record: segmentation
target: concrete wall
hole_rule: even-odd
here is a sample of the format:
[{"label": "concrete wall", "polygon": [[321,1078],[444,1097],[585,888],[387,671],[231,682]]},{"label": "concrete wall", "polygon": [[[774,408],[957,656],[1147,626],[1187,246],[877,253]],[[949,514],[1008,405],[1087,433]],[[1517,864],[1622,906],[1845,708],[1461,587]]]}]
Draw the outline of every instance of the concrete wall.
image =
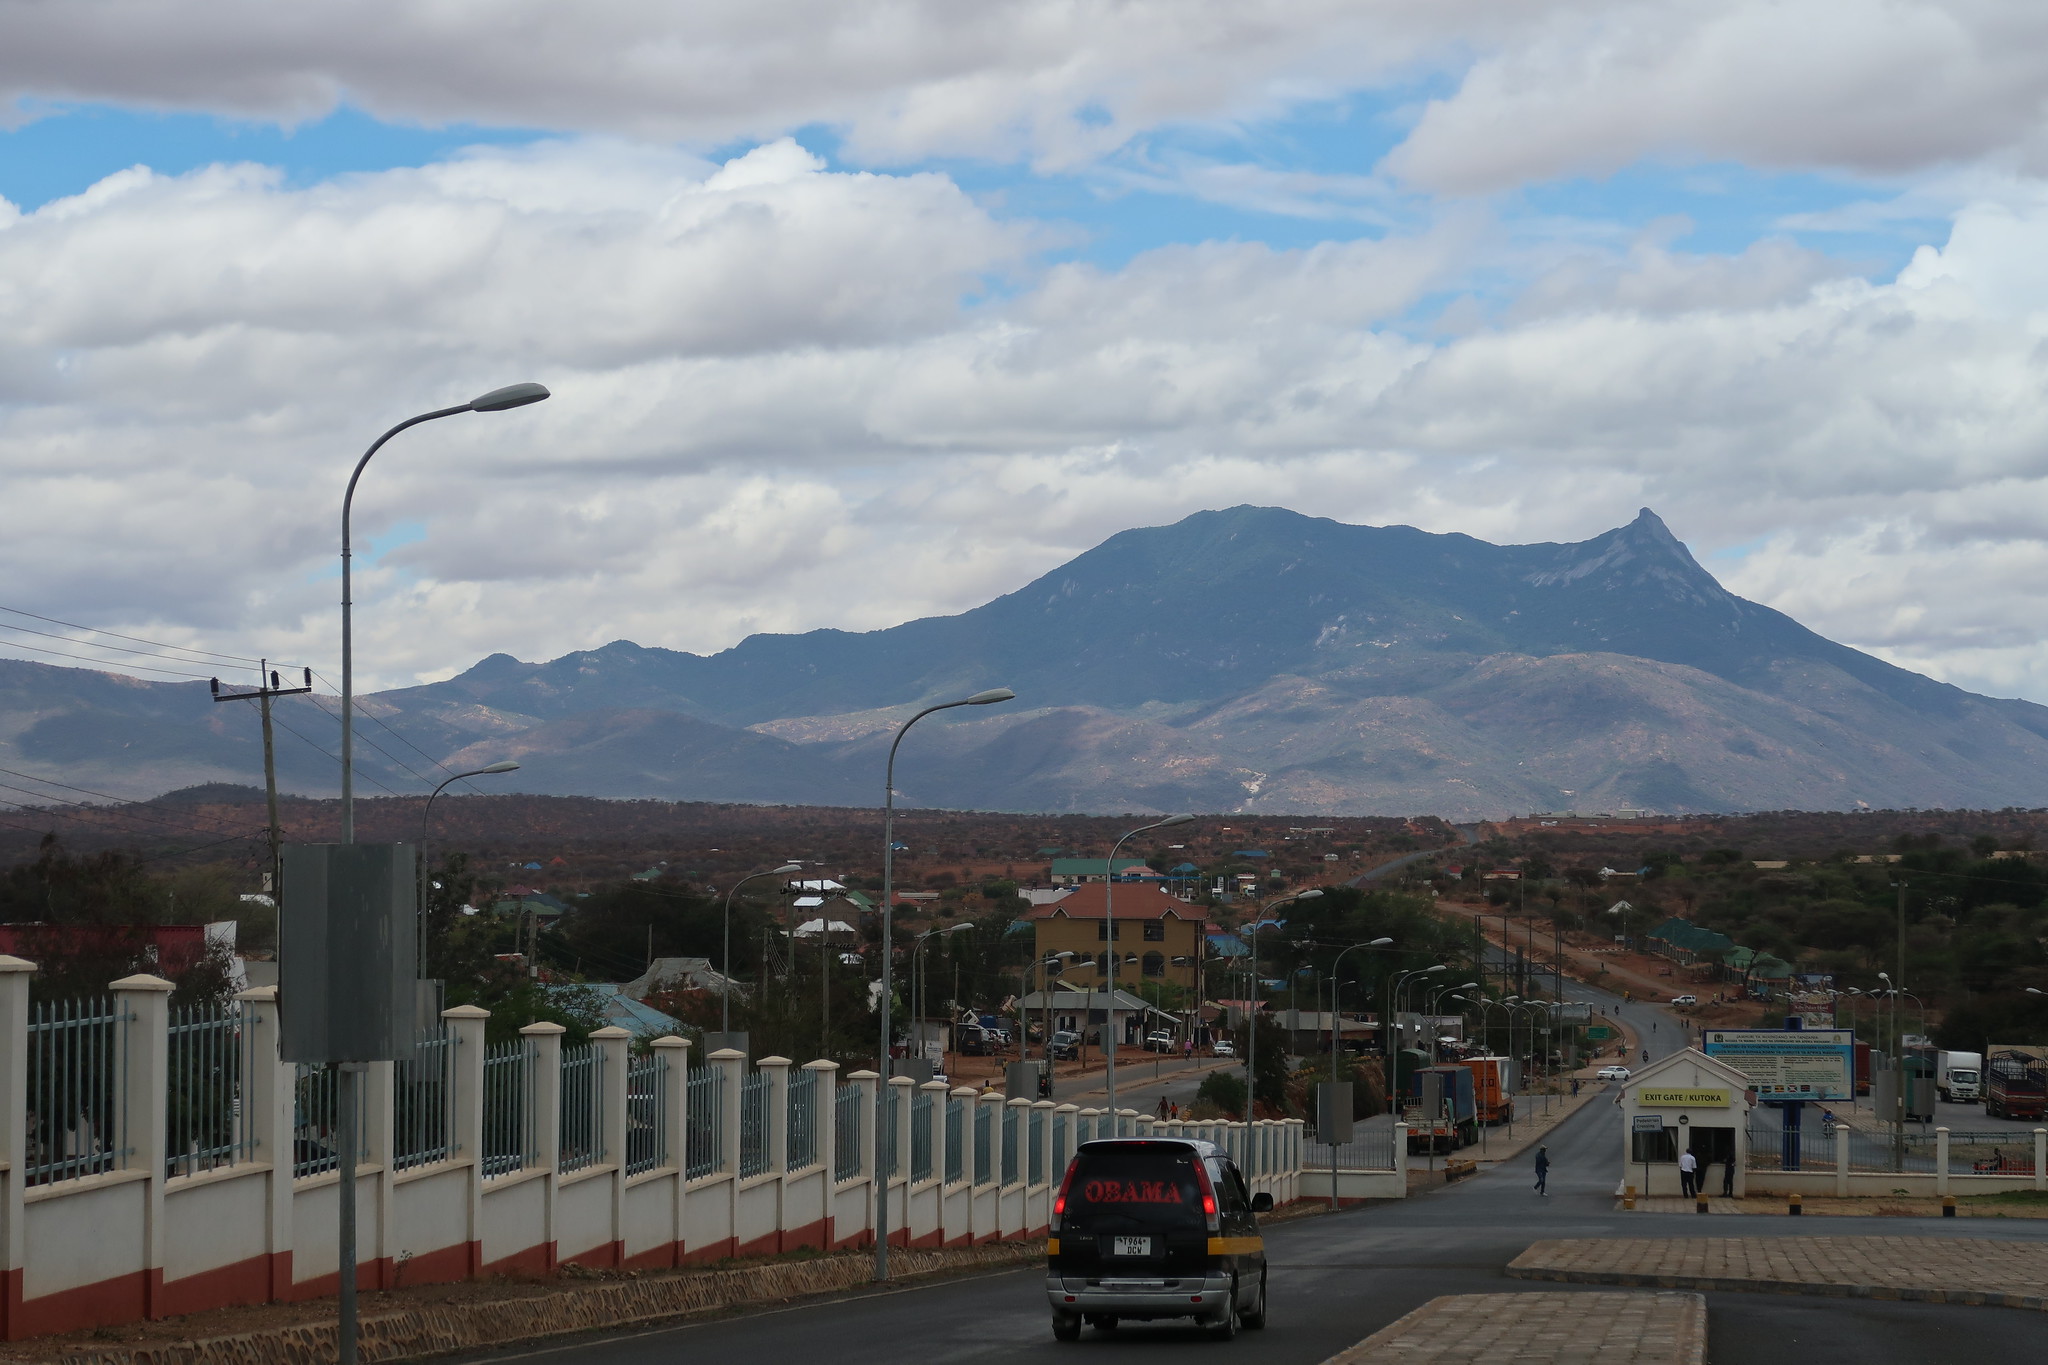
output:
[{"label": "concrete wall", "polygon": [[[762,1059],[768,1090],[760,1172],[739,1176],[746,1058],[732,1051],[693,1061],[689,1042],[669,1037],[652,1045],[666,1063],[665,1091],[629,1097],[629,1036],[615,1028],[592,1036],[604,1059],[594,1103],[606,1148],[576,1170],[562,1168],[562,1030],[542,1023],[522,1031],[533,1061],[526,1089],[529,1150],[517,1169],[484,1174],[485,1011],[461,1006],[442,1015],[451,1040],[446,1101],[450,1150],[445,1159],[397,1170],[393,1064],[372,1064],[364,1080],[365,1152],[357,1169],[358,1286],[385,1289],[508,1271],[549,1274],[561,1265],[660,1267],[806,1247],[872,1246],[876,1224],[876,1076],[813,1061],[812,1159],[790,1170],[787,1143],[790,1061]],[[10,1340],[226,1306],[327,1296],[337,1289],[338,1176],[293,1175],[301,1129],[291,1064],[278,1060],[276,987],[237,996],[245,1062],[232,1101],[248,1145],[205,1170],[167,1159],[169,983],[143,976],[115,983],[122,1142],[112,1170],[29,1185],[28,963],[0,956],[0,1336]],[[917,1115],[909,1080],[896,1078],[899,1169],[888,1183],[887,1225],[893,1246],[960,1246],[1041,1235],[1063,1170],[1079,1142],[1111,1132],[1103,1111],[927,1087],[931,1106]],[[1254,1188],[1284,1203],[1300,1196],[1301,1124],[1165,1124],[1126,1110],[1114,1128],[1125,1135],[1159,1132],[1211,1139],[1229,1148]],[[688,1083],[694,1067],[722,1072],[724,1097],[717,1169],[686,1176]],[[626,1172],[628,1116],[659,1131],[650,1168]],[[838,1094],[851,1091],[859,1130],[840,1143]],[[977,1113],[988,1113],[992,1133],[984,1172],[973,1135]],[[911,1179],[911,1152],[929,1144],[931,1171]],[[959,1161],[948,1170],[948,1123],[959,1125]]]}]

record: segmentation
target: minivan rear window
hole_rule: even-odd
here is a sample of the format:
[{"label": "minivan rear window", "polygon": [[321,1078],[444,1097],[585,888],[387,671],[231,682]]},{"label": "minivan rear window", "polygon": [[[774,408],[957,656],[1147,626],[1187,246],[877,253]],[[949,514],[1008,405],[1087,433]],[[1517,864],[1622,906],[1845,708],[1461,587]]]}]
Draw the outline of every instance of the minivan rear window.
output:
[{"label": "minivan rear window", "polygon": [[1152,1229],[1205,1224],[1194,1154],[1186,1149],[1163,1147],[1150,1150],[1128,1149],[1081,1153],[1068,1186],[1062,1222],[1071,1229],[1110,1233],[1122,1229]]}]

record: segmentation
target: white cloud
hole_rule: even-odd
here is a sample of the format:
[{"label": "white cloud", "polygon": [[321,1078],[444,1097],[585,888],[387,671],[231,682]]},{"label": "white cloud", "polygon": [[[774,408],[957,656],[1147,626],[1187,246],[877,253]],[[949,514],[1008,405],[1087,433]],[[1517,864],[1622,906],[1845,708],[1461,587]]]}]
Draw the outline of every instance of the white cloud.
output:
[{"label": "white cloud", "polygon": [[[363,672],[380,683],[447,673],[494,649],[541,657],[622,637],[704,651],[760,629],[867,628],[983,602],[1121,529],[1244,501],[1505,540],[1561,540],[1597,533],[1651,504],[1698,548],[1762,543],[1730,572],[1733,585],[1851,643],[1865,643],[1964,684],[2048,697],[2048,650],[2024,626],[2048,531],[2048,291],[2037,278],[2048,208],[2019,196],[1971,209],[1896,282],[1862,280],[1778,243],[1726,257],[1676,252],[1663,237],[1531,247],[1474,210],[1399,236],[1285,251],[1247,242],[1160,248],[1117,268],[1043,262],[1038,228],[995,220],[945,177],[832,173],[781,141],[724,164],[602,141],[569,142],[291,189],[262,168],[221,167],[172,178],[134,171],[0,227],[0,570],[12,606],[331,668],[335,513],[349,462],[386,422],[518,378],[549,382],[550,404],[410,431],[377,459],[359,501],[359,542],[415,526],[422,534],[361,564]],[[1416,321],[1481,280],[1507,307],[1475,306],[1454,332]]]}]

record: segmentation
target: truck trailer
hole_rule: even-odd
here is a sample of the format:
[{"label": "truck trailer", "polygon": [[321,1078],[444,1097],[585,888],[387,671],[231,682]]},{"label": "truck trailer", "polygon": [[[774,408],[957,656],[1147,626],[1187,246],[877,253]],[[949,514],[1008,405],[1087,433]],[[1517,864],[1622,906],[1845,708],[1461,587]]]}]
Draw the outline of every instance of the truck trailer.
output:
[{"label": "truck trailer", "polygon": [[[1430,1151],[1447,1153],[1476,1143],[1478,1134],[1474,1100],[1473,1073],[1462,1065],[1448,1064],[1417,1068],[1412,1077],[1403,1118],[1408,1127],[1408,1150],[1412,1153]],[[1428,1102],[1433,1091],[1441,1097],[1435,1104]]]},{"label": "truck trailer", "polygon": [[1472,1073],[1474,1090],[1474,1104],[1476,1119],[1480,1124],[1495,1125],[1510,1121],[1515,1085],[1512,1059],[1489,1055],[1463,1058],[1460,1064]]},{"label": "truck trailer", "polygon": [[1987,1117],[2041,1120],[2048,1105],[2048,1048],[2025,1045],[1990,1045],[1985,1056],[1985,1112]]}]

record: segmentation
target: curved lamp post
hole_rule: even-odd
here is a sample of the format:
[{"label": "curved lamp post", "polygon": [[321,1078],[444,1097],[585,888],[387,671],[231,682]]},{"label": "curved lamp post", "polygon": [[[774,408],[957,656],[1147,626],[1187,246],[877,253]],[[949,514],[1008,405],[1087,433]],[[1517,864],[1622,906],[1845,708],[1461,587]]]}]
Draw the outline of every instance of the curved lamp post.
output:
[{"label": "curved lamp post", "polygon": [[[1247,1091],[1245,1121],[1249,1124],[1254,1118],[1256,1101],[1255,1097],[1256,1021],[1261,987],[1257,972],[1259,926],[1255,922],[1251,947],[1249,984],[1251,988],[1249,1000],[1251,1007],[1248,1013],[1248,1039],[1246,1063],[1246,1085]],[[1268,912],[1302,900],[1317,898],[1324,894],[1320,888],[1309,888],[1268,904],[1259,910],[1259,916],[1262,921]]]},{"label": "curved lamp post", "polygon": [[963,922],[948,927],[929,929],[918,935],[913,944],[911,962],[914,1028],[921,1025],[925,1006],[925,996],[922,954],[928,940],[936,936],[946,936],[965,931],[971,931],[975,926],[970,922]]},{"label": "curved lamp post", "polygon": [[721,972],[725,978],[721,991],[721,1033],[730,1034],[730,994],[734,981],[731,971],[730,950],[730,919],[733,900],[738,890],[749,882],[766,877],[779,876],[801,871],[801,864],[789,863],[779,867],[741,877],[729,889],[725,897],[723,918]]},{"label": "curved lamp post", "polygon": [[[1470,997],[1459,995],[1454,995],[1449,998],[1468,1004],[1475,1004],[1481,1007],[1481,1028],[1484,1033],[1486,1016],[1485,1007],[1501,1007],[1508,1016],[1510,1058],[1512,1051],[1512,1010],[1507,1006],[1482,995]],[[1507,1091],[1508,1125],[1509,1141],[1513,1140],[1514,1111],[1515,1107],[1513,1090]],[[1482,1147],[1486,1141],[1482,1124]]]},{"label": "curved lamp post", "polygon": [[[889,749],[885,770],[884,844],[880,994],[878,1003],[879,1033],[874,1121],[877,1135],[885,1119],[891,1069],[893,962],[893,768],[897,750],[911,727],[926,716],[951,708],[995,704],[1014,699],[1016,694],[1009,688],[998,686],[961,699],[930,706],[915,713],[899,727]],[[875,1253],[873,1279],[884,1282],[888,1276],[888,1179],[879,1171],[874,1178],[875,1216]]]},{"label": "curved lamp post", "polygon": [[1191,813],[1172,816],[1131,830],[1116,840],[1105,863],[1105,939],[1109,969],[1105,981],[1107,996],[1104,1033],[1105,1082],[1106,1102],[1111,1118],[1112,1135],[1120,1135],[1121,1123],[1116,1094],[1116,1039],[1117,1027],[1116,992],[1117,940],[1113,909],[1115,879],[1114,866],[1118,852],[1129,839],[1146,832],[1190,823],[1196,818]]},{"label": "curved lamp post", "polygon": [[[1387,1059],[1391,1070],[1399,1070],[1393,1066],[1394,1054],[1391,1031],[1398,1013],[1401,994],[1410,979],[1448,970],[1448,964],[1436,964],[1426,968],[1412,969],[1395,974],[1388,984],[1388,1006],[1387,1010],[1388,1044]],[[1405,1030],[1401,1038],[1405,1042]]]},{"label": "curved lamp post", "polygon": [[[465,404],[421,414],[401,422],[381,435],[357,462],[346,486],[341,523],[342,625],[342,690],[340,759],[342,772],[341,843],[354,843],[352,739],[352,557],[351,524],[353,497],[359,480],[369,461],[392,437],[409,428],[433,420],[462,413],[502,411],[548,399],[550,392],[538,383],[522,383],[494,390]],[[344,1294],[352,1299],[352,1283],[344,1282]],[[348,1343],[353,1353],[353,1340]]]},{"label": "curved lamp post", "polygon": [[[1028,1015],[1022,1002],[1027,993],[1031,972],[1043,969],[1045,973],[1041,977],[1041,992],[1049,995],[1050,973],[1052,968],[1076,957],[1072,950],[1061,950],[1029,962],[1020,972],[1020,989],[1018,997],[1019,1023],[1019,1061],[1028,1060]],[[1050,1032],[1048,1032],[1046,1061],[1049,1068],[1051,1063],[1050,1046]]]},{"label": "curved lamp post", "polygon": [[1333,960],[1331,974],[1332,995],[1331,1002],[1331,1056],[1330,1071],[1333,1082],[1337,1076],[1337,1052],[1340,1044],[1338,1014],[1339,996],[1341,985],[1338,970],[1344,957],[1352,952],[1361,950],[1372,951],[1382,950],[1393,943],[1392,937],[1381,937],[1373,940],[1351,945],[1340,950]]},{"label": "curved lamp post", "polygon": [[517,761],[503,760],[478,769],[456,774],[446,779],[436,786],[425,803],[421,821],[419,845],[419,888],[416,912],[417,960],[424,971],[426,945],[424,939],[428,908],[429,874],[429,822],[434,802],[443,791],[454,782],[477,776],[502,774],[520,769]]},{"label": "curved lamp post", "polygon": [[[1428,988],[1425,992],[1425,1016],[1434,1020],[1441,997],[1450,992],[1480,988],[1476,980],[1454,986],[1446,984]],[[1430,1045],[1433,1064],[1440,1061],[1440,1041],[1432,1031]]]}]

